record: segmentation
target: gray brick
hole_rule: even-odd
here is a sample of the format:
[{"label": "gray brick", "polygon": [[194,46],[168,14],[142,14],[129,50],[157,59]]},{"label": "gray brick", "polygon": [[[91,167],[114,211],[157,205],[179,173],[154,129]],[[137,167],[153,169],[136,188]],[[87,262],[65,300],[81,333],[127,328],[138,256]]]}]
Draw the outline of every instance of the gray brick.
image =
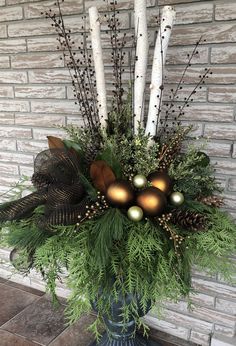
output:
[{"label": "gray brick", "polygon": [[0,85],[0,98],[12,98],[14,97],[13,88],[12,86],[4,86]]},{"label": "gray brick", "polygon": [[203,150],[210,156],[228,157],[232,156],[231,155],[231,150],[232,146],[231,143],[213,142],[209,142],[208,144],[207,142],[206,148]]},{"label": "gray brick", "polygon": [[229,86],[231,87],[225,86],[209,86],[208,99],[211,102],[216,102],[235,103],[236,101],[236,87],[234,86]]},{"label": "gray brick", "polygon": [[17,147],[20,152],[32,153],[37,154],[42,151],[48,149],[48,145],[46,139],[46,137],[44,142],[40,141],[41,142],[37,141],[21,140],[17,140]]},{"label": "gray brick", "polygon": [[[46,86],[42,85],[44,86],[15,86],[15,97],[20,98],[40,98],[45,99],[49,98],[56,99],[64,99],[66,95],[65,94],[65,87],[61,86]],[[1,93],[1,88],[0,91]]]},{"label": "gray brick", "polygon": [[188,303],[185,301],[182,300],[178,301],[178,303],[170,302],[165,302],[164,305],[165,308],[179,312],[186,313],[188,313]]},{"label": "gray brick", "polygon": [[211,50],[211,62],[216,64],[220,63],[221,64],[226,63],[233,64],[231,63],[236,63],[236,47],[234,46],[224,46],[222,47],[213,47]]},{"label": "gray brick", "polygon": [[[40,70],[29,71],[28,73],[29,75],[29,79],[30,83],[54,83],[52,84],[59,83],[70,83],[71,85],[71,79],[68,71],[66,70],[61,70],[57,69],[53,70],[54,69],[48,70]],[[0,77],[1,79],[1,74]]]},{"label": "gray brick", "polygon": [[236,141],[233,145],[233,152],[232,157],[235,158],[236,158]]},{"label": "gray brick", "polygon": [[190,337],[190,341],[191,341],[202,346],[208,346],[210,342],[210,335],[208,334],[206,334],[198,332],[192,330],[191,333]]},{"label": "gray brick", "polygon": [[13,83],[17,84],[26,83],[27,81],[27,76],[26,72],[16,71],[0,71],[0,83]]},{"label": "gray brick", "polygon": [[[7,5],[12,5],[24,3],[29,2],[29,0],[5,0]],[[37,0],[30,0],[30,2],[39,1]]]},{"label": "gray brick", "polygon": [[33,163],[33,157],[32,155],[28,155],[16,153],[7,152],[3,151],[0,151],[0,159],[2,162],[6,162],[22,164],[28,164],[32,165]]},{"label": "gray brick", "polygon": [[213,164],[216,164],[216,171],[221,174],[231,175],[235,173],[236,167],[236,160],[222,160],[218,159],[217,161],[213,160],[212,161]]},{"label": "gray brick", "polygon": [[206,40],[206,43],[219,43],[236,42],[235,29],[236,31],[236,24],[232,22],[233,23],[227,22],[229,23],[220,23],[212,24],[214,23],[207,24],[197,25],[199,24],[186,26],[183,25],[174,27],[172,37],[171,35],[171,40],[170,45],[187,45],[195,43],[199,39],[202,34]]},{"label": "gray brick", "polygon": [[209,333],[211,332],[213,327],[212,323],[204,321],[200,319],[189,316],[179,313],[169,310],[165,309],[163,313],[166,320],[174,324],[176,324],[181,326],[183,325],[187,328],[192,328],[193,330],[205,333]]},{"label": "gray brick", "polygon": [[219,324],[215,324],[214,327],[214,331],[218,334],[223,335],[229,337],[233,337],[235,334],[234,328],[230,327],[227,327]]},{"label": "gray brick", "polygon": [[[161,5],[173,5],[181,3],[190,3],[194,1],[192,0],[158,0],[158,4]],[[196,0],[193,2],[201,1],[203,0]]]},{"label": "gray brick", "polygon": [[[36,3],[30,3],[25,5],[24,8],[25,18],[29,19],[34,18],[38,18],[42,17],[42,16],[41,12],[48,11],[50,7],[54,11],[52,12],[58,14],[57,6],[54,5],[55,1],[51,0],[53,1],[47,1]],[[63,1],[61,8],[63,14],[65,15],[82,13],[83,11],[83,0],[68,0],[64,2]]]},{"label": "gray brick", "polygon": [[[7,139],[0,139],[0,146],[1,150],[6,150],[6,151],[10,150],[12,151],[16,151],[16,140],[10,139],[11,140]],[[2,170],[1,171],[1,173],[3,173]],[[1,133],[1,129],[0,131]],[[0,168],[1,169],[1,165]]]},{"label": "gray brick", "polygon": [[210,293],[208,294],[213,294],[217,296],[219,296],[223,298],[235,299],[236,289],[236,287],[232,287],[228,285],[219,283],[214,281],[205,280],[198,278],[192,278],[192,284],[193,288],[200,292],[202,292],[205,294]]},{"label": "gray brick", "polygon": [[187,340],[189,336],[189,329],[184,326],[179,326],[175,324],[168,321],[158,319],[155,317],[149,314],[144,317],[145,322],[150,326],[154,328],[162,331],[167,333],[181,338]]},{"label": "gray brick", "polygon": [[14,124],[14,113],[8,113],[8,112],[6,113],[0,112],[0,125],[10,125]]},{"label": "gray brick", "polygon": [[14,138],[32,138],[32,136],[31,129],[23,128],[16,127],[12,127],[0,126],[0,135],[1,137]]},{"label": "gray brick", "polygon": [[11,39],[13,40],[7,39],[9,40],[0,40],[0,53],[14,53],[25,52],[26,50],[26,40],[24,39]]},{"label": "gray brick", "polygon": [[224,193],[224,200],[226,208],[228,208],[234,210],[236,209],[236,194],[233,195]]},{"label": "gray brick", "polygon": [[194,103],[189,106],[191,107],[185,109],[185,113],[182,117],[182,119],[189,120],[210,121],[225,122],[229,122],[233,121],[234,106],[222,106],[207,104],[196,104]]},{"label": "gray brick", "polygon": [[[235,84],[236,76],[236,67],[228,65],[228,66],[211,66],[212,75],[209,75],[209,79],[206,81],[206,85],[209,84]],[[184,68],[176,66],[167,66],[165,70],[166,72],[166,82],[171,83],[179,83],[180,80],[183,73]],[[199,76],[205,71],[201,67],[194,67],[189,68],[185,76],[184,81],[185,84],[191,84],[196,85],[199,80]]]},{"label": "gray brick", "polygon": [[[226,312],[235,316],[236,316],[236,302],[234,302],[227,300],[219,298],[217,298],[216,301],[216,309],[222,311],[226,313]],[[235,189],[236,187],[236,178],[234,182],[235,184]],[[222,321],[221,323],[223,323]]]},{"label": "gray brick", "polygon": [[[174,100],[183,101],[184,101],[184,98],[192,92],[193,88],[192,86],[184,85],[183,85],[181,90],[178,90],[177,94],[178,98]],[[202,89],[199,89],[193,98],[194,101],[192,102],[206,102],[207,96],[207,89],[206,87],[202,87]],[[175,91],[177,87],[177,85],[175,84],[169,84],[167,82],[164,88],[164,91],[163,95],[164,101],[168,101],[171,94],[171,89]]]},{"label": "gray brick", "polygon": [[[58,42],[54,36],[52,37],[47,37],[41,36],[43,37],[27,38],[27,43],[28,51],[36,52],[49,51],[55,51],[57,50]],[[80,39],[81,41],[81,36]]]},{"label": "gray brick", "polygon": [[215,9],[215,19],[218,20],[231,20],[236,19],[236,4],[232,2],[229,3],[225,2],[224,3],[220,3],[216,4]]},{"label": "gray brick", "polygon": [[205,306],[214,307],[214,303],[215,299],[214,297],[203,293],[194,292],[190,294],[190,298],[193,303],[197,306]]},{"label": "gray brick", "polygon": [[18,175],[19,173],[18,166],[16,165],[4,163],[0,163],[0,168],[1,174]]},{"label": "gray brick", "polygon": [[0,38],[4,38],[7,37],[7,29],[6,25],[0,25]]},{"label": "gray brick", "polygon": [[45,140],[47,136],[55,136],[59,137],[64,138],[66,137],[65,132],[62,130],[56,129],[36,128],[37,129],[33,129],[33,138],[36,140]]},{"label": "gray brick", "polygon": [[24,175],[30,177],[33,175],[34,171],[33,166],[27,166],[21,165],[19,166],[20,174],[20,175]]},{"label": "gray brick", "polygon": [[26,113],[27,114],[21,113],[16,113],[15,118],[15,123],[18,125],[30,126],[37,127],[54,127],[58,125],[65,125],[65,116],[53,115],[38,114]]},{"label": "gray brick", "polygon": [[211,346],[235,346],[236,342],[236,338],[230,338],[218,335],[219,334],[217,334],[213,336],[211,340]]},{"label": "gray brick", "polygon": [[0,177],[0,185],[11,186],[18,182],[19,178],[18,180],[18,177],[14,176],[16,177],[11,176],[13,177],[9,177],[9,175],[3,176],[2,174]]},{"label": "gray brick", "polygon": [[8,56],[2,56],[0,62],[0,68],[1,68],[5,69],[10,67],[10,60]]},{"label": "gray brick", "polygon": [[73,101],[57,101],[59,102],[51,101],[46,101],[42,103],[43,102],[37,101],[31,101],[31,106],[32,112],[39,113],[45,113],[50,114],[54,113],[73,114],[79,114],[79,109],[78,105],[75,105]]},{"label": "gray brick", "polygon": [[11,37],[33,36],[43,35],[47,35],[55,33],[55,28],[50,26],[49,22],[43,20],[35,22],[34,20],[28,20],[27,22],[23,22],[13,23],[8,25],[8,35]]},{"label": "gray brick", "polygon": [[49,55],[47,54],[49,53],[43,53],[33,54],[28,53],[24,54],[18,54],[14,56],[12,56],[11,61],[12,67],[18,69],[41,68],[51,68],[64,67],[64,60],[60,58],[62,58],[62,54],[60,53],[53,53]]},{"label": "gray brick", "polygon": [[233,328],[235,325],[235,317],[226,313],[221,312],[205,307],[194,307],[192,311],[191,310],[191,315],[198,318],[203,319],[206,321],[214,323],[219,323],[223,325],[228,326]]},{"label": "gray brick", "polygon": [[236,137],[236,124],[216,124],[212,123],[214,124],[206,124],[205,127],[204,135],[207,137],[217,139],[223,139],[234,140]]},{"label": "gray brick", "polygon": [[74,117],[72,116],[68,116],[67,118],[67,122],[68,126],[70,124],[72,124],[76,126],[81,126],[83,125],[83,121],[82,117],[78,116]]},{"label": "gray brick", "polygon": [[[178,47],[170,47],[167,52],[166,63],[169,64],[181,64],[186,65],[188,61],[188,54],[191,54],[193,48],[189,48],[183,47],[184,48]],[[208,47],[199,47],[198,52],[200,53],[196,55],[195,55],[192,61],[192,64],[200,64],[207,63],[208,61]],[[149,56],[151,61],[153,56],[151,53]]]},{"label": "gray brick", "polygon": [[18,20],[23,18],[23,13],[22,8],[17,6],[18,7],[10,7],[2,8],[0,12],[0,22],[11,21]]},{"label": "gray brick", "polygon": [[29,102],[25,101],[11,100],[3,100],[5,101],[0,101],[0,107],[1,111],[20,112],[28,112],[29,110]]}]

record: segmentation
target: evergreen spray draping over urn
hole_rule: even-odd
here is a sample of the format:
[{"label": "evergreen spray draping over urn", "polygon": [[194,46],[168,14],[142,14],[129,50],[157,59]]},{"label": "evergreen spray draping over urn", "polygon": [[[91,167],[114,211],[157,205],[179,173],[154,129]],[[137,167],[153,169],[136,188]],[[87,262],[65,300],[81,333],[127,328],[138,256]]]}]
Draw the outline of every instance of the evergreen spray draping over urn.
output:
[{"label": "evergreen spray draping over urn", "polygon": [[[53,9],[46,12],[46,17],[50,19],[58,35],[58,48],[62,53],[70,74],[77,105],[83,120],[83,126],[79,127],[71,125],[64,127],[67,133],[66,139],[48,137],[49,148],[36,156],[32,180],[34,191],[23,198],[0,205],[1,236],[14,248],[11,258],[16,267],[25,271],[35,268],[41,272],[49,290],[55,299],[56,281],[66,268],[68,286],[72,292],[68,300],[67,317],[72,324],[84,313],[94,308],[99,316],[91,328],[99,338],[98,326],[103,317],[109,333],[104,336],[100,345],[146,345],[145,340],[135,336],[136,331],[143,323],[141,317],[153,306],[167,300],[175,300],[188,295],[191,289],[191,268],[193,264],[210,273],[218,272],[229,280],[234,268],[228,256],[235,251],[236,226],[227,214],[218,208],[224,204],[209,158],[206,154],[192,145],[193,137],[188,136],[192,128],[180,122],[185,111],[212,71],[207,68],[200,72],[199,79],[191,92],[182,99],[178,97],[192,60],[197,55],[201,39],[197,42],[193,51],[189,56],[180,81],[166,96],[164,92],[164,71],[167,49],[175,17],[175,10],[168,6],[164,7],[157,18],[158,31],[153,56],[150,89],[146,89],[147,71],[149,50],[145,0],[134,0],[134,35],[123,29],[119,19],[118,0],[106,3],[109,11],[100,15],[95,7],[89,8],[89,18],[83,17],[84,23],[79,36],[65,27],[62,13],[64,3],[58,0],[55,13]],[[105,72],[102,47],[107,43],[106,36],[109,43],[112,69]]]}]

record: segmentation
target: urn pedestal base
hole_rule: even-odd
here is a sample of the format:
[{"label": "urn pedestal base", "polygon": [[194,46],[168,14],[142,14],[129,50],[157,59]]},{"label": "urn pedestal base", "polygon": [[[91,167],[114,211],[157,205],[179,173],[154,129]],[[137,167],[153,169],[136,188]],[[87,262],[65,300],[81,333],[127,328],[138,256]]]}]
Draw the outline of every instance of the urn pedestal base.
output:
[{"label": "urn pedestal base", "polygon": [[[111,304],[111,308],[109,317],[104,315],[103,319],[106,329],[105,333],[99,342],[94,342],[89,346],[162,346],[156,342],[147,339],[136,333],[136,323],[131,313],[128,320],[124,321],[122,317],[122,314],[124,306],[129,306],[133,301],[138,308],[138,316],[142,317],[150,310],[151,306],[151,302],[148,303],[145,312],[141,306],[140,299],[135,296],[130,294],[123,296],[120,293],[118,299],[110,298]],[[96,303],[92,303],[94,310],[97,311],[97,307]],[[104,301],[109,298],[108,297],[104,297]]]},{"label": "urn pedestal base", "polygon": [[152,340],[148,340],[144,338],[141,336],[137,336],[134,338],[126,340],[119,339],[119,340],[112,339],[112,340],[105,334],[99,342],[98,344],[96,341],[89,345],[92,346],[162,346],[161,344],[156,342]]}]

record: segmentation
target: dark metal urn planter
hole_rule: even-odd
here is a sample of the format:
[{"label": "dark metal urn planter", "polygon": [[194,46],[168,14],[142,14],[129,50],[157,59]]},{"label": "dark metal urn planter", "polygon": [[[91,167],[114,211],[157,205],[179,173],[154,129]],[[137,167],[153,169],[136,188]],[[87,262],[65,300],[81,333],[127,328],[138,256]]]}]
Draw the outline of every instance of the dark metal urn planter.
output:
[{"label": "dark metal urn planter", "polygon": [[[107,330],[99,342],[94,342],[89,346],[161,346],[161,345],[152,340],[148,340],[140,335],[135,335],[135,331],[136,329],[135,325],[135,321],[132,317],[124,323],[121,316],[123,304],[128,304],[135,298],[131,295],[127,295],[126,298],[122,297],[117,301],[113,301],[112,304],[110,318],[104,316],[103,319]],[[139,313],[140,317],[144,316],[151,308],[151,304],[144,313],[140,306]],[[93,303],[93,307],[96,312],[96,303]],[[139,307],[140,305],[138,300],[136,300]]]}]

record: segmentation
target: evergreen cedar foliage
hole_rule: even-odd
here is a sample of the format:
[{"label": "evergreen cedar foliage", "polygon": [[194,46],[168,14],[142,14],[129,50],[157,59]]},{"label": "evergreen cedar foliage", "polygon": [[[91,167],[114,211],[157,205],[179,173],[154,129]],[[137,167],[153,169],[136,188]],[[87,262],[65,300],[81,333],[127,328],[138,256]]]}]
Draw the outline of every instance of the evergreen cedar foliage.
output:
[{"label": "evergreen cedar foliage", "polygon": [[[172,99],[165,104],[161,124],[154,142],[145,132],[141,125],[137,135],[133,131],[132,93],[133,81],[131,73],[129,93],[124,92],[121,75],[123,70],[123,47],[126,41],[118,29],[119,25],[116,11],[107,21],[117,41],[122,40],[122,45],[112,44],[112,61],[114,65],[114,96],[106,130],[100,128],[97,119],[97,111],[95,103],[90,114],[86,113],[90,101],[85,98],[87,88],[93,92],[93,71],[90,60],[86,62],[85,67],[78,67],[79,63],[72,52],[73,48],[69,32],[64,27],[63,18],[59,10],[59,17],[50,12],[45,15],[51,18],[59,34],[59,40],[72,76],[73,86],[78,97],[84,119],[85,126],[81,128],[74,126],[64,127],[71,140],[49,139],[50,148],[72,153],[78,161],[79,167],[78,176],[86,193],[78,205],[80,211],[77,216],[83,216],[79,223],[43,226],[39,221],[48,211],[44,200],[30,213],[8,221],[3,218],[1,231],[2,241],[15,249],[17,256],[13,256],[13,262],[19,270],[26,272],[33,268],[42,273],[48,289],[56,300],[56,280],[65,275],[68,286],[71,290],[67,312],[68,319],[71,323],[75,321],[85,312],[91,310],[91,302],[97,301],[98,319],[92,327],[98,337],[97,326],[102,315],[109,312],[110,297],[117,298],[131,293],[140,299],[143,311],[147,311],[149,305],[170,299],[176,301],[181,297],[188,296],[191,289],[191,268],[194,264],[201,270],[211,273],[219,273],[228,281],[235,268],[229,257],[235,250],[236,226],[227,214],[218,208],[222,203],[222,199],[214,194],[219,194],[220,190],[214,177],[214,170],[206,156],[193,146],[188,135],[191,129],[182,126],[180,116],[192,97],[186,97],[187,102],[181,103],[176,97],[181,86],[181,81],[175,91],[171,91]],[[174,207],[169,203],[163,215],[154,218],[148,217],[138,222],[131,221],[127,216],[127,210],[111,206],[98,192],[90,175],[90,167],[94,160],[104,160],[116,177],[131,181],[136,174],[149,175],[152,171],[166,171],[173,181],[173,191],[182,192],[186,200],[180,207]],[[137,304],[135,298],[128,306],[124,306],[122,314],[125,321],[131,313],[140,325]],[[87,59],[87,44],[83,44],[78,54]],[[1,206],[0,215],[5,215],[3,210],[12,211],[10,202]],[[42,178],[37,180],[34,175],[34,185],[42,192]],[[186,141],[191,144],[187,151],[180,150]],[[82,31],[83,42],[87,32]],[[65,213],[70,213],[71,209],[67,206]],[[51,184],[47,184],[43,188],[47,190]],[[80,84],[82,94],[78,93]]]}]

